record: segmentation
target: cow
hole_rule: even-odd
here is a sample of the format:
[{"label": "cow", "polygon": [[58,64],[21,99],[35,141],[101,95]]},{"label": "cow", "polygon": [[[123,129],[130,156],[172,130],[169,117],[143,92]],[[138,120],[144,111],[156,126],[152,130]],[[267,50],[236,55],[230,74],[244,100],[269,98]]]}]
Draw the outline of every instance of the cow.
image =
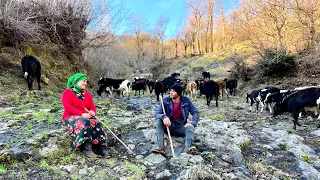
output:
[{"label": "cow", "polygon": [[210,79],[210,75],[211,77],[210,72],[204,71],[202,73],[202,78],[205,79],[207,78]]},{"label": "cow", "polygon": [[[317,88],[313,87],[311,88],[303,89],[295,92],[291,94],[287,97],[281,102],[280,103],[276,103],[273,110],[273,117],[277,117],[276,116],[281,114],[284,112],[290,112],[292,115],[294,124],[293,129],[296,130],[296,125],[301,126],[298,122],[299,113],[306,107],[317,107],[317,114],[319,114],[320,102],[320,88]],[[318,116],[318,119],[320,119],[320,116]]]},{"label": "cow", "polygon": [[226,85],[225,81],[221,80],[217,80],[214,82],[218,83],[219,87],[219,93],[221,96],[222,98],[223,96],[223,91],[225,91],[225,92],[229,98],[229,94],[226,89]]},{"label": "cow", "polygon": [[166,92],[171,89],[169,88],[174,84],[175,84],[177,79],[174,77],[171,76],[164,78],[162,82],[163,82],[164,88],[164,92]]},{"label": "cow", "polygon": [[265,88],[260,90],[258,97],[260,103],[262,107],[261,110],[261,112],[263,112],[264,106],[265,104],[267,105],[269,105],[264,102],[266,101],[265,100],[268,94],[277,93],[281,92],[279,91],[281,90],[275,87],[268,86],[266,87]]},{"label": "cow", "polygon": [[186,86],[185,91],[188,95],[190,97],[192,97],[195,101],[197,93],[196,91],[197,89],[197,84],[194,82],[188,82]]},{"label": "cow", "polygon": [[21,60],[22,70],[24,74],[24,78],[26,78],[26,80],[28,87],[28,88],[30,92],[33,88],[33,82],[35,78],[37,79],[38,87],[39,90],[41,90],[40,79],[41,81],[41,66],[40,61],[33,56],[25,55]]},{"label": "cow", "polygon": [[156,81],[153,79],[151,79],[148,83],[149,93],[150,91],[150,95],[151,97],[154,89],[154,86]]},{"label": "cow", "polygon": [[226,84],[226,89],[229,90],[229,94],[232,95],[236,96],[235,95],[235,94],[237,86],[237,80],[235,79],[226,79],[228,78],[224,79],[224,80]]},{"label": "cow", "polygon": [[284,99],[292,93],[292,91],[290,90],[280,90],[280,92],[270,93],[268,93],[266,97],[264,102],[266,103],[264,104],[268,104],[270,112],[270,114],[272,114],[272,110],[271,105],[273,104],[282,102],[283,100]]},{"label": "cow", "polygon": [[[102,75],[99,80],[98,84],[100,84],[100,86],[98,90],[97,89],[97,93],[100,97],[102,93],[103,92],[107,90],[105,89],[111,89],[115,90],[123,95],[124,90],[126,92],[129,97],[130,95],[130,81],[125,79],[118,79],[104,78]],[[122,85],[121,87],[120,89],[120,85]]]},{"label": "cow", "polygon": [[209,106],[210,104],[211,99],[212,101],[213,96],[215,96],[216,102],[216,107],[218,107],[218,103],[219,89],[219,85],[215,82],[211,80],[204,82],[204,84],[200,86],[200,94],[205,94],[207,102],[206,104]]},{"label": "cow", "polygon": [[154,85],[154,88],[157,99],[158,102],[159,100],[159,94],[160,96],[160,93],[163,98],[163,94],[165,91],[164,85],[162,81],[159,81],[157,80]]},{"label": "cow", "polygon": [[139,93],[139,97],[140,95],[140,91],[142,90],[144,96],[144,92],[146,91],[147,87],[147,79],[143,78],[135,78],[133,83],[132,84],[132,90],[136,91],[135,92],[135,97],[137,94],[137,90]]},{"label": "cow", "polygon": [[197,90],[199,90],[200,86],[203,85],[204,81],[205,80],[200,79],[199,80],[195,80],[195,82],[197,85]]},{"label": "cow", "polygon": [[250,111],[249,109],[250,113],[252,110],[252,106],[255,102],[256,104],[256,108],[258,112],[259,102],[260,102],[259,100],[261,99],[258,99],[259,94],[261,90],[262,89],[255,89],[257,90],[253,90],[249,95],[248,92],[246,97],[247,101],[248,104],[250,98]]}]

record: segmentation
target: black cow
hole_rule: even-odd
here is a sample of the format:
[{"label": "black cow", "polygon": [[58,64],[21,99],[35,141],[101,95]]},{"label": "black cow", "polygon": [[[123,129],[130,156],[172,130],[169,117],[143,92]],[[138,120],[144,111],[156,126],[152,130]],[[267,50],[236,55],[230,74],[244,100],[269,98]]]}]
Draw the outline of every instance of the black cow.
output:
[{"label": "black cow", "polygon": [[[317,111],[319,112],[320,100],[320,88],[307,88],[309,89],[304,89],[293,93],[291,94],[287,97],[280,103],[276,103],[274,107],[273,117],[274,117],[285,112],[290,112],[292,115],[294,124],[293,129],[296,130],[296,125],[301,126],[298,122],[299,113],[306,107],[317,107]],[[320,115],[318,118],[319,119]]]},{"label": "black cow", "polygon": [[237,80],[235,79],[224,79],[224,80],[226,84],[226,88],[229,92],[230,95],[234,95],[235,96],[237,85]]},{"label": "black cow", "polygon": [[201,85],[203,85],[204,81],[205,80],[199,79],[201,80],[195,80],[195,82],[197,85],[197,90],[199,90]]},{"label": "black cow", "polygon": [[164,92],[166,92],[171,89],[169,88],[174,84],[175,84],[177,79],[174,77],[170,76],[168,77],[167,77],[162,81],[164,86]]},{"label": "black cow", "polygon": [[139,93],[139,97],[140,95],[140,91],[142,90],[144,96],[144,92],[146,91],[147,85],[147,79],[143,78],[135,78],[133,83],[132,84],[132,90],[136,91],[135,92],[135,97],[137,94],[137,90]]},{"label": "black cow", "polygon": [[[118,79],[104,78],[103,76],[101,77],[100,78],[98,84],[100,84],[100,86],[98,90],[97,89],[97,93],[100,97],[103,91],[104,92],[107,88],[112,89],[113,89],[117,91],[122,93],[122,91],[126,91],[128,96],[130,96],[130,82],[128,80],[124,79]],[[120,88],[120,86],[121,85],[124,87]],[[122,84],[125,83],[127,84]]]},{"label": "black cow", "polygon": [[180,73],[173,73],[172,72],[171,77],[176,78],[178,77],[176,76],[180,76]]},{"label": "black cow", "polygon": [[34,58],[36,57],[26,55],[21,59],[22,71],[24,72],[24,76],[28,85],[28,87],[31,92],[32,88],[33,90],[32,85],[35,78],[37,79],[38,87],[39,90],[41,90],[40,79],[41,81],[41,65],[38,59]]},{"label": "black cow", "polygon": [[219,91],[219,87],[218,83],[215,82],[211,80],[204,82],[204,84],[200,86],[200,94],[205,94],[207,102],[206,104],[209,106],[210,104],[210,102],[213,98],[214,95],[216,100],[216,105],[218,108],[218,101]]},{"label": "black cow", "polygon": [[165,93],[164,85],[162,81],[156,81],[154,85],[154,87],[155,93],[157,97],[157,101],[159,101],[159,96],[161,93],[162,98],[163,96],[164,91]]},{"label": "black cow", "polygon": [[206,78],[210,79],[210,75],[211,77],[210,72],[203,71],[202,74],[203,79],[207,79]]}]

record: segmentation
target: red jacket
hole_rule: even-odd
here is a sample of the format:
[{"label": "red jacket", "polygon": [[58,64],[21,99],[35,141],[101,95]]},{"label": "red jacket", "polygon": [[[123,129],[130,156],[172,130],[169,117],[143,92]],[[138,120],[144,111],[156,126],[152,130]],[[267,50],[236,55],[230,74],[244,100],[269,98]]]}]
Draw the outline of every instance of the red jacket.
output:
[{"label": "red jacket", "polygon": [[91,110],[95,112],[96,114],[96,108],[94,104],[92,96],[87,92],[84,92],[84,99],[83,101],[79,99],[78,98],[71,89],[67,89],[63,92],[62,97],[62,104],[64,108],[64,111],[62,117],[62,121],[64,121],[69,117],[73,115],[76,115],[81,116],[83,112],[84,113],[88,113],[87,112],[85,109],[85,108],[90,111]]}]

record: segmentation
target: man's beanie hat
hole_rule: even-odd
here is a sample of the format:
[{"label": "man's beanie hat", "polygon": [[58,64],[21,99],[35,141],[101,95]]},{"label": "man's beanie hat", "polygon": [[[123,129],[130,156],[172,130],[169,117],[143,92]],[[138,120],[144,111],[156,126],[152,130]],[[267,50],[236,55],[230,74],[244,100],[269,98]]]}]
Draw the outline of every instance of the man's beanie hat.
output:
[{"label": "man's beanie hat", "polygon": [[172,89],[176,92],[181,96],[182,92],[182,90],[183,90],[181,85],[176,83],[177,84],[172,85],[170,89]]}]

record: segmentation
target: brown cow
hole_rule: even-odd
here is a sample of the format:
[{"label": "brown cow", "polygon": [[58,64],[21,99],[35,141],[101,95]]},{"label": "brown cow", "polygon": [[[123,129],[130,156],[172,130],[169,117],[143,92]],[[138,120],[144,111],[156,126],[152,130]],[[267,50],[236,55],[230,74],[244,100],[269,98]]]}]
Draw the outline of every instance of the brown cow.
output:
[{"label": "brown cow", "polygon": [[219,84],[219,93],[221,96],[222,98],[223,96],[223,92],[224,90],[227,95],[228,98],[229,96],[229,94],[226,89],[226,85],[225,81],[221,80],[216,80],[215,82]]},{"label": "brown cow", "polygon": [[185,92],[189,95],[188,96],[195,100],[196,98],[197,91],[196,93],[197,88],[197,84],[194,82],[188,82],[186,86]]}]

